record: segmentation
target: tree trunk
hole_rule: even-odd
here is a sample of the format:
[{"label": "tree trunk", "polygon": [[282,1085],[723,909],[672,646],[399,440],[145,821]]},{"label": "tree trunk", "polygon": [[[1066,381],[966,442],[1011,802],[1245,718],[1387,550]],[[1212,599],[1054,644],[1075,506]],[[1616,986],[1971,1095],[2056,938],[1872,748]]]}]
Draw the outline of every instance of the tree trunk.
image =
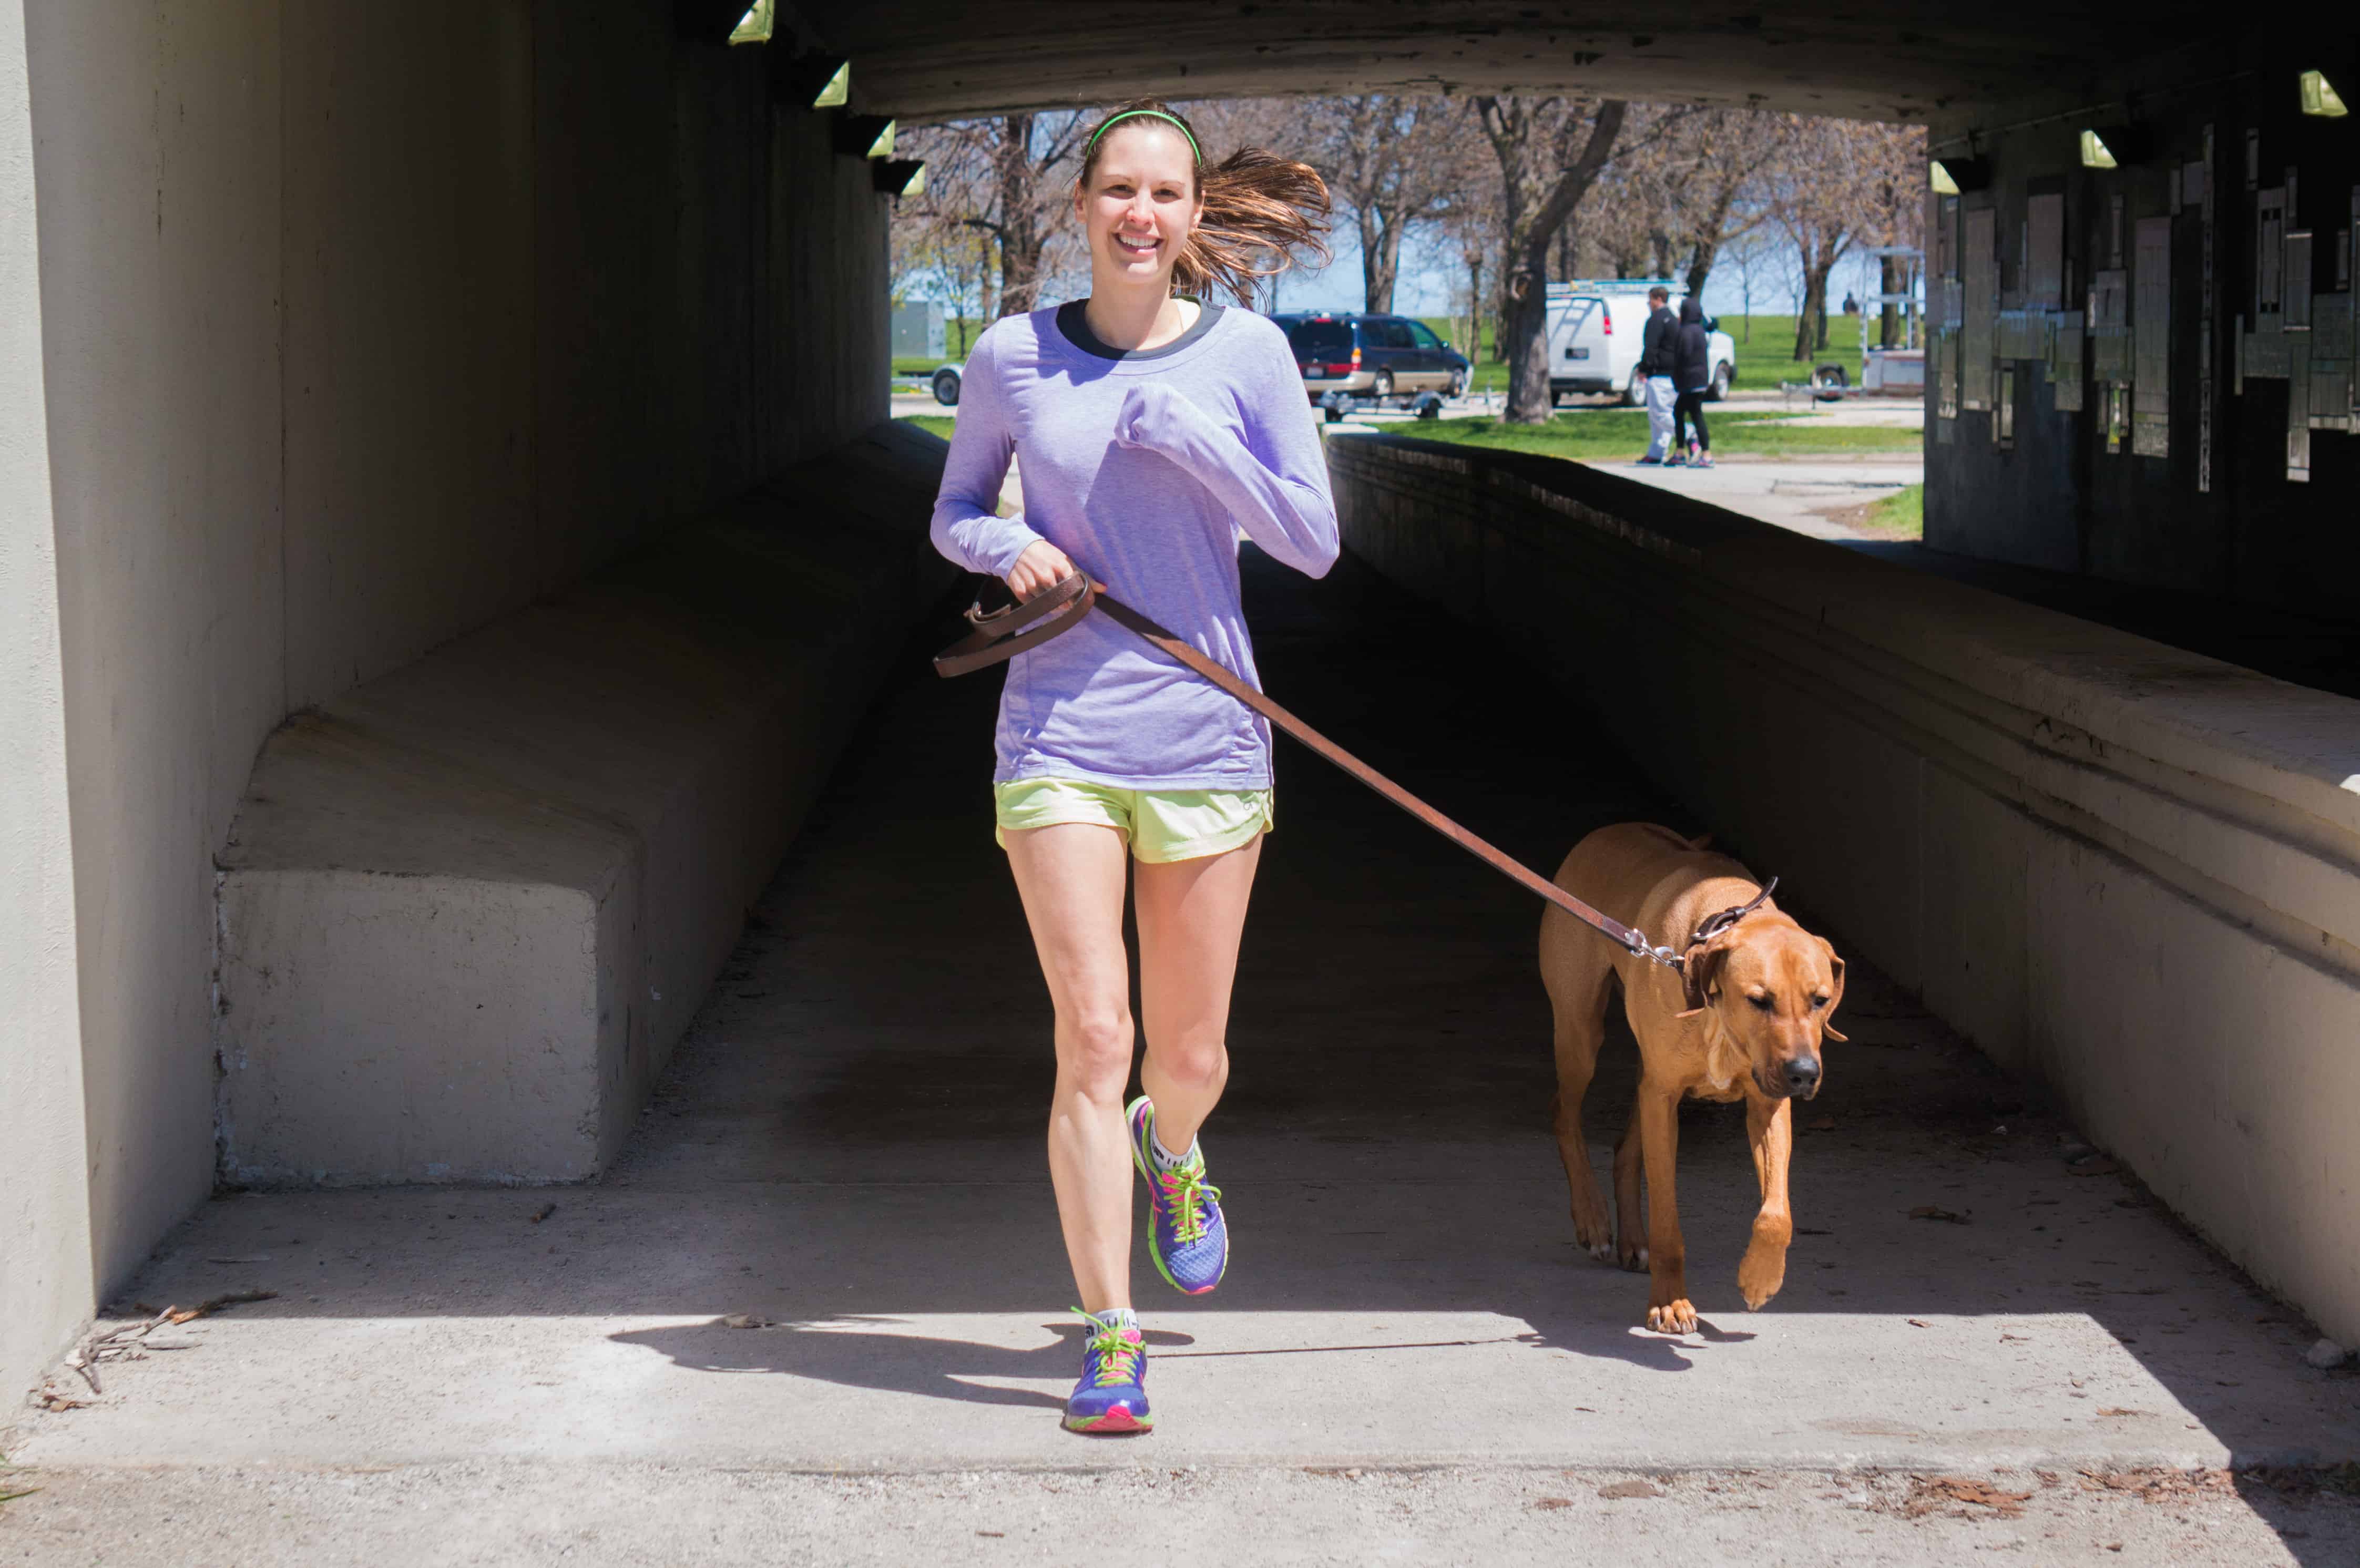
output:
[{"label": "tree trunk", "polygon": [[1823,261],[1806,250],[1803,269],[1804,293],[1797,321],[1794,360],[1808,360],[1828,345],[1827,303],[1827,282],[1834,262]]},{"label": "tree trunk", "polygon": [[1482,278],[1483,267],[1480,253],[1467,256],[1470,275],[1470,315],[1468,319],[1468,338],[1462,351],[1471,365],[1481,357],[1483,310]]},{"label": "tree trunk", "polygon": [[1716,242],[1700,239],[1697,242],[1686,272],[1685,280],[1687,295],[1701,301],[1706,285],[1717,257],[1719,245]]},{"label": "tree trunk", "polygon": [[1502,332],[1508,352],[1510,390],[1507,422],[1544,424],[1554,416],[1546,352],[1546,275],[1549,245],[1607,162],[1628,108],[1621,100],[1601,103],[1580,155],[1553,177],[1530,170],[1533,118],[1522,104],[1486,96],[1476,101],[1502,166],[1508,235]]},{"label": "tree trunk", "polygon": [[1375,313],[1392,314],[1398,275],[1403,223],[1399,213],[1371,202],[1359,210],[1359,224],[1363,268],[1365,310]]},{"label": "tree trunk", "polygon": [[[1889,294],[1901,293],[1907,283],[1905,261],[1902,257],[1889,256],[1879,258],[1881,267],[1880,292]],[[1900,308],[1890,302],[1880,307],[1878,340],[1880,347],[1891,349],[1900,345]]]},{"label": "tree trunk", "polygon": [[997,231],[1001,251],[1000,316],[1021,314],[1036,308],[1041,286],[1040,267],[1049,236],[1039,224],[1032,199],[1035,172],[1031,156],[1034,115],[1027,113],[1005,115],[1003,138],[998,152],[1000,221]]}]

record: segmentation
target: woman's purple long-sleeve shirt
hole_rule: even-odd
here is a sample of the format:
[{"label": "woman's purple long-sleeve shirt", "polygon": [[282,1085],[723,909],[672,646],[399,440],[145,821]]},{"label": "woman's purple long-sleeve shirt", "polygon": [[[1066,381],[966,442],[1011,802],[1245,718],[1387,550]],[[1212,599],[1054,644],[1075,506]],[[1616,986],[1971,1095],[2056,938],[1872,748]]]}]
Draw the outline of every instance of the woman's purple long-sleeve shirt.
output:
[{"label": "woman's purple long-sleeve shirt", "polygon": [[[1205,305],[1189,331],[1162,348],[1123,354],[1098,343],[1076,303],[999,321],[978,340],[965,365],[956,427],[932,521],[932,541],[945,556],[969,570],[1004,577],[1032,542],[1048,540],[1125,602],[1260,688],[1240,599],[1239,530],[1275,559],[1317,578],[1338,557],[1338,531],[1321,442],[1288,341],[1275,322],[1249,312]],[[996,737],[996,781],[1052,777],[1153,789],[1270,788],[1271,738],[1265,720],[1100,615],[1008,662]],[[995,515],[1011,453],[1019,460],[1026,509],[1017,517]]]}]

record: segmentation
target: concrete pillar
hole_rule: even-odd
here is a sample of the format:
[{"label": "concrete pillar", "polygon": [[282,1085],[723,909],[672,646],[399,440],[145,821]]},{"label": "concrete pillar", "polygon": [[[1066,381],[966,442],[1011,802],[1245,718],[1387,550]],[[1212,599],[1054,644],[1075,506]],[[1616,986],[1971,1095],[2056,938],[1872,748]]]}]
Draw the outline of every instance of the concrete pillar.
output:
[{"label": "concrete pillar", "polygon": [[[22,0],[0,0],[0,1399],[11,1399],[87,1321],[93,1292],[63,690],[40,302],[32,125]],[[0,1404],[0,1429],[15,1412]]]}]

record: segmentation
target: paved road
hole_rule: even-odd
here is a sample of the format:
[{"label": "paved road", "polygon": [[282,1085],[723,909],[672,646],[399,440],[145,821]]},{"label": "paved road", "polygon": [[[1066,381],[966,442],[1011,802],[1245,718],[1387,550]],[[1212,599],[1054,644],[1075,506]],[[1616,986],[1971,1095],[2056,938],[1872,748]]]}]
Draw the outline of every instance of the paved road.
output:
[{"label": "paved road", "polygon": [[[1674,1549],[1699,1562],[1922,1562],[1996,1547],[2045,1562],[2347,1563],[2360,1544],[2348,1503],[2187,1469],[2360,1457],[2354,1379],[2303,1366],[2308,1334],[2114,1174],[2076,1174],[2058,1154],[2062,1127],[1861,964],[1797,1160],[1798,1236],[1785,1294],[1748,1315],[1732,1281],[1752,1205],[1739,1116],[1697,1106],[1683,1136],[1682,1196],[1703,1327],[1684,1338],[1643,1330],[1645,1283],[1575,1248],[1547,1127],[1551,1081],[1526,896],[1299,752],[1283,753],[1279,811],[1239,985],[1232,1092],[1206,1138],[1237,1233],[1232,1279],[1200,1301],[1174,1297],[1140,1266],[1160,1430],[1128,1443],[1073,1438],[1055,1421],[1077,1354],[1041,1149],[1046,1006],[986,813],[992,677],[937,683],[912,659],[796,847],[611,1178],[577,1190],[324,1192],[222,1198],[169,1240],[130,1295],[159,1306],[253,1287],[280,1294],[193,1324],[148,1360],[111,1366],[91,1408],[32,1418],[0,1490],[41,1489],[0,1508],[0,1563],[904,1561],[945,1550],[1041,1562],[1087,1531],[1173,1530],[1218,1561],[1313,1562]],[[1546,866],[1588,828],[1636,816],[1691,824],[1593,736],[1579,709],[1477,639],[1415,636],[1419,615],[1349,563],[1317,586],[1249,562],[1266,679],[1292,703],[1513,851]],[[1589,1116],[1601,1156],[1633,1086],[1629,1047],[1612,1051]],[[1946,1474],[2032,1496],[1994,1505],[1910,1479]]]}]

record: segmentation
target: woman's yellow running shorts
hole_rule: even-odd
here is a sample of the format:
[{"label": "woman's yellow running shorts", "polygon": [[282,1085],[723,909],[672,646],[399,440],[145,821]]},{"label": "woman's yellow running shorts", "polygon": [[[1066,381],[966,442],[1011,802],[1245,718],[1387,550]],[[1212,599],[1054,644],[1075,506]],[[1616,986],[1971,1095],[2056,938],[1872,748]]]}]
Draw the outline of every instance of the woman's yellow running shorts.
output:
[{"label": "woman's yellow running shorts", "polygon": [[1142,863],[1162,864],[1222,854],[1243,846],[1273,826],[1272,790],[1138,790],[1079,780],[1044,778],[995,783],[996,842],[1005,848],[1005,833],[1073,822],[1110,826],[1125,835],[1133,856]]}]

